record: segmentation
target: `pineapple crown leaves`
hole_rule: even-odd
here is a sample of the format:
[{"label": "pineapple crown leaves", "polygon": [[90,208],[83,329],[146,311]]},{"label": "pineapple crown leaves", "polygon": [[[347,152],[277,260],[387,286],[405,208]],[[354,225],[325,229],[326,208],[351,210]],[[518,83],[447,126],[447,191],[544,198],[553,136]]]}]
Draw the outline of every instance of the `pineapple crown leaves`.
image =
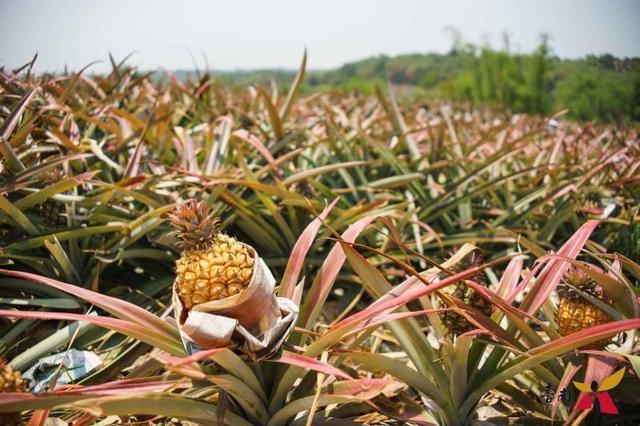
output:
[{"label": "pineapple crown leaves", "polygon": [[467,255],[459,262],[454,265],[449,269],[453,270],[456,274],[470,268],[480,266],[484,261],[484,253],[479,249],[475,249]]},{"label": "pineapple crown leaves", "polygon": [[[484,253],[479,249],[474,249],[458,262],[450,266],[447,270],[443,271],[440,275],[441,278],[445,277],[447,274],[451,275],[456,274],[471,268],[481,266],[484,262]],[[440,290],[445,293],[452,294],[458,289],[466,289],[467,287],[463,280],[448,286]],[[472,280],[481,285],[487,286],[486,279],[484,271],[479,271],[466,279]],[[472,289],[469,293],[475,293]]]},{"label": "pineapple crown leaves", "polygon": [[[477,267],[483,264],[484,260],[484,253],[479,249],[475,249],[469,253],[462,259],[456,263],[450,266],[445,272],[451,275],[461,272],[473,267]],[[481,278],[484,272],[479,272],[468,279],[476,280]],[[442,276],[446,276],[444,273]],[[453,253],[450,255],[453,256]]]},{"label": "pineapple crown leaves", "polygon": [[576,287],[586,287],[595,284],[586,271],[574,266],[573,266],[564,274],[564,280],[568,283]]},{"label": "pineapple crown leaves", "polygon": [[63,169],[58,167],[46,171],[42,176],[42,181],[45,187],[46,186],[53,184],[65,178],[65,173]]},{"label": "pineapple crown leaves", "polygon": [[213,243],[217,235],[220,235],[219,226],[219,219],[213,215],[210,209],[204,201],[190,200],[181,204],[177,205],[173,211],[167,215],[167,220],[176,230],[168,234],[179,238],[178,247],[183,250],[203,248]]},{"label": "pineapple crown leaves", "polygon": [[601,298],[606,298],[606,294],[603,290],[591,277],[586,271],[575,266],[571,266],[565,274],[563,278],[563,282],[557,287],[558,294],[562,297],[577,299],[581,298],[580,294],[572,289],[574,287],[594,297]]}]

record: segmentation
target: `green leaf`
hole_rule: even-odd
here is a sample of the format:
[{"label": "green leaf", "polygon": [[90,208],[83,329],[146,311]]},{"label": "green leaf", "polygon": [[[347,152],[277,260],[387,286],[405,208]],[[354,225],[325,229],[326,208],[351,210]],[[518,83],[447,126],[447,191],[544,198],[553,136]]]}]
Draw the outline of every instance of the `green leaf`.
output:
[{"label": "green leaf", "polygon": [[65,231],[60,231],[50,234],[12,243],[5,247],[6,250],[27,250],[43,246],[45,242],[55,236],[60,241],[64,241],[76,238],[78,238],[117,231],[121,231],[126,228],[126,224],[115,224],[111,225],[103,225]]},{"label": "green leaf", "polygon": [[51,240],[45,240],[44,245],[50,252],[60,268],[61,268],[65,278],[67,281],[71,282],[80,283],[80,278],[78,272],[69,259],[66,252],[54,234]]},{"label": "green leaf", "polygon": [[24,95],[16,107],[3,122],[0,126],[0,153],[4,158],[10,170],[16,173],[26,170],[24,166],[11,146],[8,140],[11,133],[12,133],[16,126],[20,117],[35,95],[40,89],[39,87],[34,87]]},{"label": "green leaf", "polygon": [[276,140],[281,140],[284,136],[284,132],[281,119],[275,107],[265,89],[261,87],[258,87],[258,91],[262,98],[271,124],[271,127],[274,133]]},{"label": "green leaf", "polygon": [[306,69],[307,57],[307,50],[305,47],[304,51],[302,61],[293,83],[290,88],[284,103],[280,110],[279,117],[283,123],[286,119],[292,106],[294,100],[298,91],[304,80],[305,73]]},{"label": "green leaf", "polygon": [[[0,194],[0,209],[6,214],[5,218],[9,218],[13,222],[15,223],[25,231],[32,235],[35,235],[39,233],[38,229],[33,224],[20,210],[7,199]],[[5,247],[8,249],[11,245]]]},{"label": "green leaf", "polygon": [[[220,424],[218,418],[218,409],[216,405],[170,394],[159,394],[155,395],[143,395],[111,396],[85,399],[64,405],[65,408],[79,409],[95,416],[142,414],[151,414],[168,417],[175,417],[196,422],[202,425],[216,426]],[[251,426],[251,423],[226,409],[222,424],[232,426]]]},{"label": "green leaf", "polygon": [[44,298],[24,299],[0,297],[0,304],[6,304],[18,307],[41,307],[48,308],[72,310],[80,308],[80,305],[75,301],[71,299],[61,298]]}]

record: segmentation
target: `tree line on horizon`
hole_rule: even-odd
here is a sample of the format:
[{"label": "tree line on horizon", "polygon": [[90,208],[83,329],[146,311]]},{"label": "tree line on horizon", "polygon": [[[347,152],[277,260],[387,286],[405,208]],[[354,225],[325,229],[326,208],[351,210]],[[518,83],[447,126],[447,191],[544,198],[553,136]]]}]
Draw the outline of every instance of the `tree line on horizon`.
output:
[{"label": "tree line on horizon", "polygon": [[610,54],[588,56],[581,59],[562,59],[554,55],[548,37],[543,36],[539,45],[533,52],[526,54],[512,52],[507,38],[502,49],[456,42],[448,54],[419,54],[390,57],[384,55],[345,65],[335,70],[313,74],[308,79],[309,87],[339,88],[345,90],[371,91],[374,86],[387,80],[392,84],[414,86],[419,89],[418,95],[493,107],[505,111],[547,115],[565,109],[569,110],[568,117],[586,122],[591,120],[628,124],[640,122],[640,58],[618,58]]},{"label": "tree line on horizon", "polygon": [[[595,121],[631,125],[640,124],[640,58],[618,58],[610,54],[590,55],[580,59],[562,59],[555,55],[548,37],[543,35],[537,48],[531,53],[513,52],[507,36],[502,48],[497,49],[487,45],[481,46],[456,39],[448,53],[409,54],[392,57],[381,55],[346,64],[333,70],[312,70],[308,72],[303,91],[323,91],[328,90],[355,91],[371,94],[377,85],[390,84],[404,88],[403,93],[409,93],[412,100],[446,100],[478,106],[486,106],[510,113],[523,113],[547,115],[567,109],[567,117],[578,121]],[[233,84],[264,83],[275,80],[280,86],[290,81],[294,72],[286,70],[252,70],[248,71],[214,72],[219,79]],[[194,73],[184,72],[177,75],[184,77]]]}]

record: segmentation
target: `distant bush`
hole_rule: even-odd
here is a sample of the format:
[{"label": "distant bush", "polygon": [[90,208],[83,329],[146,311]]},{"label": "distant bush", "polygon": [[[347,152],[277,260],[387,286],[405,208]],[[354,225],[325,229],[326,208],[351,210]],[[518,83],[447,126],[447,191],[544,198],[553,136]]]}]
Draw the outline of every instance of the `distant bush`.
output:
[{"label": "distant bush", "polygon": [[427,95],[436,98],[489,106],[506,111],[547,115],[560,110],[569,109],[568,117],[580,120],[595,120],[623,124],[640,123],[640,59],[620,59],[610,55],[591,56],[578,60],[565,60],[554,56],[548,37],[543,36],[539,45],[532,53],[526,54],[513,52],[506,37],[503,49],[495,49],[489,46],[482,47],[456,41],[448,54],[420,54],[404,55],[392,58],[383,55],[344,65],[338,69],[312,73],[306,88],[314,90],[332,89],[357,90],[369,95],[376,83],[388,80],[393,84],[406,86],[411,85],[422,88]]},{"label": "distant bush", "polygon": [[479,49],[471,44],[457,50],[456,54],[464,56],[463,66],[456,75],[439,86],[439,95],[444,98],[483,104],[515,112],[546,114],[559,110],[569,109],[569,117],[580,120],[592,120],[628,123],[640,121],[640,72],[637,61],[617,59],[611,55],[591,56],[579,61],[566,61],[553,57],[547,39],[543,37],[542,42],[531,55],[512,54],[508,49],[498,50],[487,48]]},{"label": "distant bush", "polygon": [[640,122],[640,79],[638,74],[624,73],[607,69],[595,69],[584,67],[580,71],[573,74],[567,78],[558,82],[556,93],[556,105],[568,108],[572,117],[581,120],[587,120],[596,119],[601,121],[630,122]]},{"label": "distant bush", "polygon": [[[392,57],[381,55],[346,64],[333,70],[309,70],[303,91],[321,91],[338,90],[344,93],[357,91],[367,95],[373,93],[375,85],[389,83],[402,86],[405,95],[411,87],[415,92],[412,97],[425,96],[433,99],[458,101],[505,111],[547,115],[568,108],[568,118],[586,121],[592,120],[622,124],[640,124],[640,58],[617,58],[611,54],[592,55],[576,60],[560,59],[554,55],[548,37],[542,36],[539,46],[531,53],[518,53],[511,50],[508,36],[504,40],[504,48],[498,49],[488,46],[481,47],[456,40],[448,54],[411,54]],[[273,81],[285,88],[295,75],[295,71],[276,69],[216,73],[217,79],[242,86],[250,83],[265,85]],[[189,77],[188,73],[178,77]]]}]

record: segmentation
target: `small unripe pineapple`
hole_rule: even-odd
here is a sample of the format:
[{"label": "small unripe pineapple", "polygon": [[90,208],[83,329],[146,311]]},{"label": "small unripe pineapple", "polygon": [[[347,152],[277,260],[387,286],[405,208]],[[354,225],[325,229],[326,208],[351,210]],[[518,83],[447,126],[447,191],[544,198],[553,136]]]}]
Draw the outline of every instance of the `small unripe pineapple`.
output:
[{"label": "small unripe pineapple", "polygon": [[[27,392],[27,384],[19,372],[15,371],[2,360],[0,358],[0,393],[21,392]],[[0,413],[0,424],[4,426],[15,426],[23,424],[20,413]]]},{"label": "small unripe pineapple", "polygon": [[186,309],[202,303],[226,298],[241,293],[251,282],[254,260],[254,253],[249,247],[218,231],[218,221],[211,213],[205,202],[192,200],[177,207],[173,213],[169,215],[169,221],[177,230],[172,234],[177,235],[182,253],[176,264],[176,276],[175,283],[178,294]]},{"label": "small unripe pineapple", "polygon": [[[462,280],[442,288],[440,292],[456,298],[464,303],[488,316],[492,315],[493,309],[492,304],[467,285]],[[452,311],[444,311],[438,313],[441,320],[451,335],[456,336],[477,328],[474,324],[470,323],[464,316]],[[470,253],[460,262],[449,269],[456,274],[472,267],[478,266],[483,263],[483,253],[479,250],[475,250]],[[481,271],[467,278],[481,285],[487,286],[485,273]],[[439,304],[442,308],[447,305],[441,300]]]},{"label": "small unripe pineapple", "polygon": [[[66,208],[64,204],[50,199],[48,199],[38,205],[37,208],[46,225],[51,228],[61,228],[67,226],[67,220],[65,216],[66,212]],[[55,168],[45,172],[45,173],[42,179],[43,186],[48,186],[57,182],[64,178],[64,171],[59,168]]]},{"label": "small unripe pineapple", "polygon": [[[609,303],[608,299],[602,288],[584,271],[573,266],[564,276],[564,282],[558,286],[559,303],[556,315],[556,321],[559,327],[560,334],[564,336],[578,332],[584,329],[611,322],[611,317],[602,310],[587,300],[577,292],[566,284],[569,284],[593,297],[603,301]],[[583,347],[585,349],[599,349],[605,346],[609,342],[609,338]]]}]

